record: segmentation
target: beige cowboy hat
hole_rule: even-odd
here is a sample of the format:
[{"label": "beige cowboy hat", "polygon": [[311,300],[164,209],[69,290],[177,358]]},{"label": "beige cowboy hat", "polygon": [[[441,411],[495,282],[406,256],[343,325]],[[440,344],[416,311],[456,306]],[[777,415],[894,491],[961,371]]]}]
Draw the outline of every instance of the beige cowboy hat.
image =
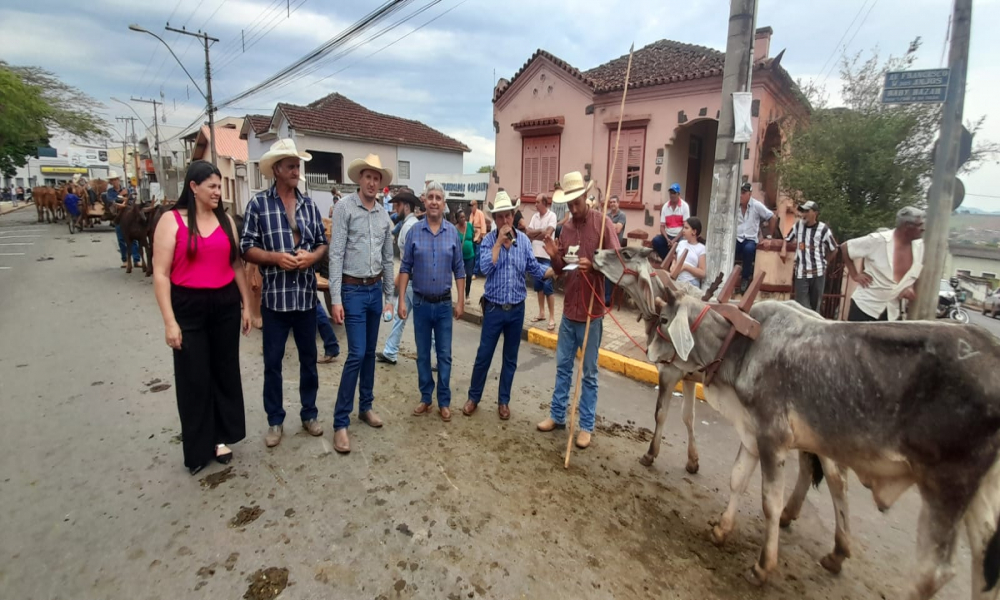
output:
[{"label": "beige cowboy hat", "polygon": [[520,206],[520,200],[515,204],[505,190],[500,190],[497,193],[491,206],[488,207],[488,211],[492,214],[511,211],[516,211]]},{"label": "beige cowboy hat", "polygon": [[594,185],[594,181],[585,182],[583,176],[579,171],[566,173],[563,177],[560,183],[560,188],[553,193],[552,203],[567,203],[590,191]]},{"label": "beige cowboy hat", "polygon": [[109,170],[107,178],[108,178],[108,182],[109,181],[117,179],[121,179],[118,173],[114,170]]},{"label": "beige cowboy hat", "polygon": [[281,139],[274,143],[266,153],[261,158],[259,164],[259,169],[262,175],[268,178],[273,178],[273,165],[283,159],[291,157],[297,157],[304,161],[310,161],[312,157],[309,153],[303,152],[299,152],[296,147],[294,140],[290,139]]},{"label": "beige cowboy hat", "polygon": [[79,183],[80,180],[82,176],[80,173],[74,173],[72,177],[72,182],[75,184]]},{"label": "beige cowboy hat", "polygon": [[381,173],[381,185],[387,187],[393,178],[393,173],[391,169],[382,167],[379,156],[374,154],[370,154],[364,159],[355,159],[349,165],[347,173],[349,179],[353,182],[360,185],[361,174],[363,170],[372,170]]}]

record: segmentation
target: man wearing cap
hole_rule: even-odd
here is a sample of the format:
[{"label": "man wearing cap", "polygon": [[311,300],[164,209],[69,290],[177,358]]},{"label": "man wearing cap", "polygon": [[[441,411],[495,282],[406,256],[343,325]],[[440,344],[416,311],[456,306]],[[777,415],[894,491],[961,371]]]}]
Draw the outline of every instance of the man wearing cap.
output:
[{"label": "man wearing cap", "polygon": [[[402,318],[406,318],[409,310],[405,300],[406,292],[412,280],[412,304],[414,319],[414,335],[417,348],[418,377],[421,400],[413,412],[416,417],[430,413],[434,390],[434,383],[431,366],[431,347],[436,348],[438,370],[437,397],[440,416],[445,423],[451,420],[450,402],[451,398],[450,381],[453,319],[460,319],[464,313],[465,273],[461,241],[454,225],[444,219],[444,188],[439,182],[432,181],[427,184],[425,195],[426,217],[414,225],[406,237],[399,275],[401,294],[398,311]],[[452,277],[456,282],[458,293],[457,302],[452,303],[451,288]]]},{"label": "man wearing cap", "polygon": [[760,227],[763,222],[767,227],[767,240],[772,238],[776,221],[774,213],[759,201],[751,197],[752,185],[748,182],[744,182],[741,187],[740,201],[737,207],[737,236],[736,253],[742,260],[742,279],[740,291],[744,293],[753,277],[757,244],[760,236]]},{"label": "man wearing cap", "polygon": [[[106,194],[106,207],[113,205],[117,210],[121,210],[127,207],[130,203],[130,199],[122,185],[121,181],[118,175],[114,170],[109,170],[109,184]],[[121,229],[120,223],[115,219],[115,229],[122,263],[121,268],[126,268],[128,259],[128,249],[126,246],[124,236]],[[138,241],[133,241],[131,251],[134,265],[142,264],[142,260],[139,248]]]},{"label": "man wearing cap", "polygon": [[685,222],[690,216],[690,209],[688,203],[680,196],[681,188],[678,183],[673,183],[668,190],[668,202],[662,206],[660,218],[660,235],[655,236],[652,241],[652,246],[662,260],[669,252],[670,244],[679,236]]},{"label": "man wearing cap", "polygon": [[370,154],[366,158],[353,160],[348,167],[348,178],[359,186],[359,191],[342,199],[335,207],[330,254],[330,286],[334,322],[345,325],[348,342],[348,355],[342,373],[334,415],[334,449],[343,455],[350,452],[348,429],[357,389],[360,419],[371,427],[380,428],[384,423],[373,410],[375,357],[379,326],[384,314],[392,315],[391,299],[394,289],[392,223],[388,213],[376,200],[379,189],[392,181],[393,172],[383,167],[378,155]]},{"label": "man wearing cap", "polygon": [[794,297],[797,302],[808,309],[819,312],[825,285],[825,273],[828,261],[832,259],[838,248],[836,241],[828,225],[818,220],[818,205],[813,201],[807,201],[798,207],[800,218],[793,226],[782,245],[780,257],[783,263],[787,261],[787,242],[795,242],[795,257],[793,277],[794,283]]},{"label": "man wearing cap", "polygon": [[[502,421],[510,418],[509,404],[512,384],[516,369],[527,294],[525,274],[531,274],[536,282],[549,281],[554,275],[553,270],[542,265],[536,258],[529,237],[513,227],[514,215],[520,203],[514,204],[505,191],[497,191],[491,214],[498,228],[484,236],[483,247],[487,250],[480,259],[481,272],[485,275],[481,336],[468,392],[468,400],[463,408],[463,415],[472,416],[481,400],[488,373],[500,336],[504,336],[504,342],[498,396],[498,415]],[[552,228],[547,228],[550,237]]]},{"label": "man wearing cap", "polygon": [[[539,423],[537,428],[544,432],[564,427],[576,354],[587,336],[587,346],[584,350],[582,392],[580,397],[579,430],[575,445],[583,449],[589,446],[595,424],[598,386],[597,375],[598,352],[602,335],[604,285],[605,277],[593,269],[592,260],[597,249],[620,249],[614,226],[609,217],[598,211],[586,208],[587,195],[594,182],[585,183],[581,172],[571,172],[563,176],[560,188],[554,195],[553,203],[568,203],[571,218],[565,225],[557,244],[550,237],[545,240],[546,251],[550,256],[555,274],[567,273],[563,314],[558,334],[556,379],[550,409],[550,417]],[[588,310],[592,304],[594,313],[588,336],[586,329]],[[599,248],[602,226],[605,230],[603,244]]]},{"label": "man wearing cap", "polygon": [[[382,350],[375,355],[378,362],[395,365],[397,361],[400,341],[408,320],[408,312],[412,310],[413,298],[413,287],[409,286],[405,291],[403,300],[407,309],[406,313],[397,312],[390,334],[386,340]],[[419,221],[414,213],[420,201],[410,192],[401,190],[393,199],[394,211],[398,216],[400,230],[397,239],[397,245],[402,259],[407,237],[412,227]],[[400,288],[397,280],[397,294]]]},{"label": "man wearing cap", "polygon": [[283,406],[282,361],[289,332],[293,335],[299,357],[300,416],[303,428],[314,437],[324,433],[317,419],[316,399],[318,390],[317,351],[315,340],[317,329],[317,291],[315,264],[325,256],[328,244],[320,212],[312,200],[298,191],[301,161],[311,161],[311,155],[298,151],[293,139],[283,139],[274,143],[261,158],[259,168],[262,175],[275,181],[269,189],[256,195],[247,205],[241,242],[244,260],[259,265],[262,282],[261,310],[264,365],[263,400],[269,426],[265,436],[266,447],[275,447],[281,442],[285,412]]},{"label": "man wearing cap", "polygon": [[[896,229],[877,232],[845,242],[841,247],[846,268],[850,276],[858,285],[852,294],[848,321],[895,321],[901,318],[903,301],[915,301],[916,283],[922,271],[924,251],[922,236],[924,229],[924,211],[908,205],[897,212]],[[859,272],[853,262],[858,259],[864,259],[863,271]]]}]

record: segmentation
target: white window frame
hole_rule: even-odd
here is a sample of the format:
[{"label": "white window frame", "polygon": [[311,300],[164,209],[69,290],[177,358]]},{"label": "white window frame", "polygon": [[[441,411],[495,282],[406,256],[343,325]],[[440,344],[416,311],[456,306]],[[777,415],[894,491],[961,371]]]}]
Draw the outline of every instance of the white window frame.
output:
[{"label": "white window frame", "polygon": [[[398,173],[398,178],[401,180],[410,180],[410,170],[411,166],[410,161],[399,160],[397,161]],[[405,167],[405,175],[404,172],[404,165]]]}]

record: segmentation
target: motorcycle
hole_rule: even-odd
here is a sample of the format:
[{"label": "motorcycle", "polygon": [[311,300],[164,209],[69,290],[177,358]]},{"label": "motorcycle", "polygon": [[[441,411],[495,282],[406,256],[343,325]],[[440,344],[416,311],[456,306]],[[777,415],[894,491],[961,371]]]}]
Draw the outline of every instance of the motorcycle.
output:
[{"label": "motorcycle", "polygon": [[939,300],[936,313],[937,319],[946,318],[951,319],[962,324],[968,324],[970,319],[968,312],[962,307],[955,290],[957,289],[958,282],[956,278],[951,278],[948,283],[952,289],[947,289],[943,280],[939,290]]}]

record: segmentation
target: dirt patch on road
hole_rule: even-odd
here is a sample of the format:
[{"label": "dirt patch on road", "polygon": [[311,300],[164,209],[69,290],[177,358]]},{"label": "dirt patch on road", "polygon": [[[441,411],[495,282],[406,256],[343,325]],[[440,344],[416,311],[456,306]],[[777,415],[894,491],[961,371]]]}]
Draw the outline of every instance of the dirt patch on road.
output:
[{"label": "dirt patch on road", "polygon": [[289,572],[287,568],[282,568],[270,567],[265,569],[259,570],[249,577],[250,584],[243,596],[244,600],[271,600],[275,598],[287,587]]},{"label": "dirt patch on road", "polygon": [[208,475],[200,480],[201,487],[207,487],[210,489],[214,489],[223,483],[235,477],[232,466],[230,466],[221,471]]},{"label": "dirt patch on road", "polygon": [[253,522],[259,518],[265,511],[258,506],[255,505],[250,507],[242,506],[235,517],[230,520],[229,526],[233,528],[239,528]]}]

